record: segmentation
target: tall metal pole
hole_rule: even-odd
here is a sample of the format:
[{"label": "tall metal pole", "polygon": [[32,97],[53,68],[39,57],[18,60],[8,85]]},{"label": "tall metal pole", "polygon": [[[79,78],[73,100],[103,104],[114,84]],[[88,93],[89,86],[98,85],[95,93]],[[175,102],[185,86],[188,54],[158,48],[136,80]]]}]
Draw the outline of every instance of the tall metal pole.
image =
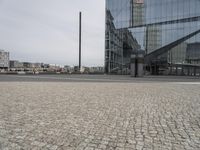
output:
[{"label": "tall metal pole", "polygon": [[82,28],[81,30],[82,20],[82,14],[83,13],[79,12],[79,71],[81,68],[81,33],[82,31],[81,32]]}]

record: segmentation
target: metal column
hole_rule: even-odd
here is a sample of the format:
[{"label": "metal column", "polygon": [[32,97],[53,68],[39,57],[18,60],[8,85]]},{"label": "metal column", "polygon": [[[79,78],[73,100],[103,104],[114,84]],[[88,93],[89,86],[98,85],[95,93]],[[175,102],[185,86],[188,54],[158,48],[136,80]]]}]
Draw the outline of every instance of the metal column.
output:
[{"label": "metal column", "polygon": [[79,72],[81,68],[81,37],[82,27],[81,29],[82,25],[82,14],[83,13],[79,12]]}]

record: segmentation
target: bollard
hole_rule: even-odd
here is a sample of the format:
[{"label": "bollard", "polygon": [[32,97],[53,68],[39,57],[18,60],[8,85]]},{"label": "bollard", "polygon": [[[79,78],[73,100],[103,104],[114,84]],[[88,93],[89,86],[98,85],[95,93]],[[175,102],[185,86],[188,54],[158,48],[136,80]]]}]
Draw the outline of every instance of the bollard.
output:
[{"label": "bollard", "polygon": [[131,77],[143,77],[144,73],[144,51],[142,50],[137,50],[139,51],[134,51],[131,55]]},{"label": "bollard", "polygon": [[138,53],[137,60],[137,76],[139,77],[143,77],[144,73],[144,54],[142,53]]},{"label": "bollard", "polygon": [[131,54],[131,77],[136,77],[137,73],[136,70],[136,54]]}]

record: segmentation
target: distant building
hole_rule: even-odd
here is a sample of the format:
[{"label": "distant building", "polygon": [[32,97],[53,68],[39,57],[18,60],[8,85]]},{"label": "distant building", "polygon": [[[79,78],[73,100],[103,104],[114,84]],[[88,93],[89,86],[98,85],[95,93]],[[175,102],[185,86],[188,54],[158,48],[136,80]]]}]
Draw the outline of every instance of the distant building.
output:
[{"label": "distant building", "polygon": [[90,67],[89,70],[90,68],[89,72],[92,73],[104,73],[104,67]]},{"label": "distant building", "polygon": [[48,71],[53,72],[60,72],[62,69],[62,67],[58,65],[54,64],[50,64],[48,70]]},{"label": "distant building", "polygon": [[23,67],[26,68],[33,68],[33,64],[29,62],[23,62]]},{"label": "distant building", "polygon": [[42,63],[41,66],[42,68],[46,69],[50,67],[50,66],[51,65]]},{"label": "distant building", "polygon": [[9,52],[3,51],[5,50],[0,50],[0,69],[8,69],[9,67]]},{"label": "distant building", "polygon": [[33,63],[32,66],[34,68],[42,68],[42,63]]},{"label": "distant building", "polygon": [[22,62],[20,62],[16,60],[11,60],[10,63],[10,68],[23,68],[24,67]]},{"label": "distant building", "polygon": [[66,73],[70,73],[74,72],[74,68],[70,66],[66,65],[65,65],[63,69],[64,72]]}]

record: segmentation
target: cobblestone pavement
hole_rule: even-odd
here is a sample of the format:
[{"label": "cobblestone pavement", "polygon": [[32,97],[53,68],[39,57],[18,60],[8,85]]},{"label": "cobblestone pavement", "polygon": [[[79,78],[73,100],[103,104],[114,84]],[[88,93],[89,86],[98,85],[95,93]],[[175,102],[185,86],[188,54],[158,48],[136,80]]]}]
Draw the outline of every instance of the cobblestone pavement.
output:
[{"label": "cobblestone pavement", "polygon": [[162,150],[167,149],[176,149],[180,150],[185,149],[200,149],[200,84],[150,83],[57,83],[36,83],[32,82],[26,83],[13,82],[9,83],[4,82],[0,84],[0,149],[6,150],[9,149],[29,149],[70,150],[74,149],[81,150],[91,150],[95,149],[100,150],[122,150],[141,149],[145,150],[154,149],[158,149]]}]

